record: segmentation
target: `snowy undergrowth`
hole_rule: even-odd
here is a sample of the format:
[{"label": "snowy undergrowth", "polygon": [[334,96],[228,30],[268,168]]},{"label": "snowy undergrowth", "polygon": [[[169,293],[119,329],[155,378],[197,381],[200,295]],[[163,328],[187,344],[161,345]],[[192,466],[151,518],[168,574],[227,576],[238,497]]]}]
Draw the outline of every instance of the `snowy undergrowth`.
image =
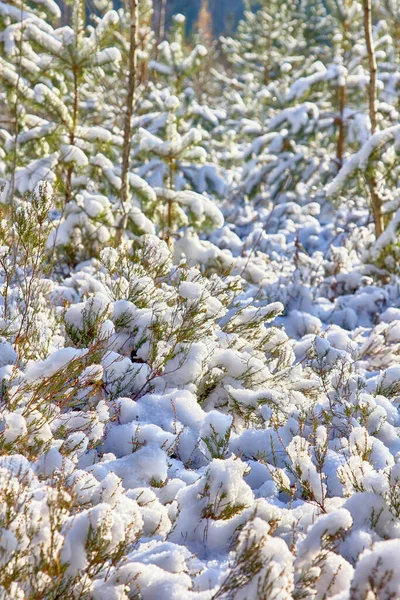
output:
[{"label": "snowy undergrowth", "polygon": [[[140,0],[137,81],[127,180],[122,159],[128,84],[129,12],[99,0],[89,20],[82,0],[73,0],[70,24],[59,27],[59,10],[53,0],[0,1],[0,104],[5,105],[0,138],[0,600],[290,600],[386,600],[400,597],[397,561],[400,535],[400,350],[398,150],[398,12],[393,1],[374,5],[373,33],[377,56],[377,132],[373,135],[366,102],[370,77],[365,42],[362,38],[362,3],[258,1],[256,12],[247,11],[233,37],[221,38],[221,57],[204,31],[196,33],[197,46],[185,40],[185,17],[176,14],[164,41],[156,47],[151,0]],[[381,197],[385,232],[376,239],[370,212],[371,185]]]},{"label": "snowy undergrowth", "polygon": [[[278,206],[270,235],[253,224],[251,212],[242,211],[241,238],[227,225],[213,235],[214,244],[188,234],[175,245],[175,262],[165,242],[147,234],[116,249],[110,246],[63,277],[53,243],[55,222],[50,219],[51,187],[40,183],[29,201],[20,201],[13,226],[6,206],[3,217],[1,266],[3,287],[1,361],[0,497],[0,581],[2,598],[83,598],[104,599],[331,598],[388,598],[400,595],[394,562],[399,543],[400,491],[399,451],[400,313],[397,283],[375,280],[358,258],[357,237],[368,235],[368,229],[324,225],[315,204]],[[187,244],[188,260],[176,258]],[[14,254],[7,251],[7,243],[14,243]]]}]

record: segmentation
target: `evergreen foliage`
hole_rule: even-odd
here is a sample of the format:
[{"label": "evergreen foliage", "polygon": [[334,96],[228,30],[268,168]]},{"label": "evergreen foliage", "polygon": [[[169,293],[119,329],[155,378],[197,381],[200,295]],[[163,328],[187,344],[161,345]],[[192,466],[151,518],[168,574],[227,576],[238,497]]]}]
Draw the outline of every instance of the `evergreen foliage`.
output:
[{"label": "evergreen foliage", "polygon": [[51,0],[0,0],[0,206],[0,600],[150,600],[154,598],[201,600],[374,600],[399,598],[400,449],[399,146],[399,6],[396,0],[307,0],[246,2],[242,21],[216,43],[209,36],[214,3],[204,3],[198,32],[189,36],[186,18],[178,13],[167,23],[165,40],[153,29],[155,5],[149,0],[124,6],[96,0],[93,13],[83,0],[70,0],[71,21],[61,26],[59,7]]}]

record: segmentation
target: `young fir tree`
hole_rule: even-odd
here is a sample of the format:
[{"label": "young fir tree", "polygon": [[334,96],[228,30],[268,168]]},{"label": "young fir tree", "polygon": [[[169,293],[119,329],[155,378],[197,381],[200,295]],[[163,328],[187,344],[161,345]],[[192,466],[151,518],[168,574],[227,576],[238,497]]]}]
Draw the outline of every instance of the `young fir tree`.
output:
[{"label": "young fir tree", "polygon": [[[153,199],[154,193],[144,181],[130,172],[127,178],[133,193],[127,202],[120,204],[121,174],[119,165],[121,154],[121,111],[110,103],[109,87],[101,83],[109,80],[115,83],[125,75],[121,68],[121,58],[126,49],[117,34],[120,16],[113,10],[106,10],[102,16],[90,19],[94,24],[87,23],[82,0],[73,0],[72,5],[71,25],[55,29],[40,17],[26,13],[11,12],[16,19],[22,13],[22,22],[7,28],[2,38],[11,47],[9,28],[14,37],[15,54],[10,51],[10,61],[4,65],[0,75],[6,83],[6,93],[16,96],[14,129],[2,130],[6,149],[3,197],[12,198],[14,189],[20,195],[34,188],[38,180],[46,179],[55,183],[62,213],[53,244],[64,248],[72,261],[85,257],[88,252],[95,252],[106,242],[116,235],[122,214],[126,216],[126,227],[134,233],[153,232],[153,227],[140,210],[141,200]],[[36,68],[34,82],[28,79],[32,51],[34,55]],[[119,40],[119,47],[111,44]]]},{"label": "young fir tree", "polygon": [[[57,5],[51,0],[47,3],[35,2],[30,3],[14,1],[0,4],[0,101],[5,108],[0,121],[1,158],[3,162],[2,185],[8,184],[2,196],[10,201],[15,190],[16,169],[29,160],[26,149],[19,143],[23,132],[22,142],[28,142],[33,138],[36,149],[33,157],[38,159],[33,163],[31,174],[34,179],[33,171],[43,172],[39,174],[39,180],[47,168],[52,166],[53,162],[41,157],[48,148],[42,137],[51,133],[52,126],[42,119],[41,115],[35,114],[35,108],[31,109],[35,101],[33,88],[38,81],[44,80],[53,85],[53,78],[61,82],[62,76],[48,73],[48,58],[37,52],[37,46],[28,34],[28,28],[35,32],[37,37],[48,37],[52,29],[52,25],[60,16],[60,11]],[[31,189],[35,187],[37,178],[32,182]],[[22,185],[22,192],[26,191],[26,185]]]},{"label": "young fir tree", "polygon": [[368,198],[377,241],[368,257],[377,261],[380,265],[391,269],[395,268],[398,252],[397,232],[399,219],[397,194],[398,170],[396,155],[398,144],[398,113],[395,107],[387,102],[391,94],[394,99],[393,80],[390,74],[393,70],[390,65],[393,58],[391,39],[386,34],[388,27],[384,22],[374,22],[370,3],[366,2],[363,6],[364,40],[363,65],[367,75],[365,88],[366,92],[364,103],[367,128],[364,142],[358,151],[350,155],[335,179],[327,190],[328,196],[343,196],[345,187],[347,195],[351,188],[353,197]]},{"label": "young fir tree", "polygon": [[[243,147],[242,160],[245,164],[242,178],[235,192],[240,195],[275,200],[279,197],[284,199],[287,192],[295,192],[297,197],[323,197],[323,188],[335,175],[342,165],[348,151],[358,150],[368,137],[368,110],[360,110],[360,105],[367,109],[365,104],[368,88],[368,63],[365,42],[359,39],[359,31],[363,24],[362,3],[332,1],[329,5],[330,15],[322,14],[312,5],[302,3],[299,10],[304,16],[308,14],[313,17],[316,29],[324,32],[325,38],[318,41],[303,29],[298,44],[306,44],[308,60],[300,73],[288,63],[282,61],[281,70],[287,70],[289,81],[285,84],[285,76],[268,86],[254,97],[258,108],[263,107],[263,130],[257,129],[260,116],[240,128],[238,140],[245,140],[242,132],[248,133],[248,144]],[[388,44],[382,26],[374,28],[375,41],[383,60]],[[390,106],[381,104],[377,115],[381,121],[390,124]]]},{"label": "young fir tree", "polygon": [[234,37],[221,37],[223,52],[234,69],[235,77],[251,72],[259,83],[266,85],[280,77],[282,60],[300,62],[305,46],[300,41],[300,32],[303,26],[299,17],[298,7],[296,1],[285,2],[281,0],[265,1],[255,3],[246,1],[244,17],[240,22]]},{"label": "young fir tree", "polygon": [[187,46],[185,29],[186,27],[186,20],[183,14],[178,14],[173,17],[172,26],[167,40],[163,40],[158,48],[158,55],[157,60],[150,61],[149,65],[149,69],[153,70],[155,77],[168,84],[171,93],[179,96],[182,92],[189,78],[195,74],[201,65],[203,59],[207,54],[207,49],[201,44],[196,45],[191,51]]},{"label": "young fir tree", "polygon": [[[304,171],[305,167],[298,162],[304,158],[304,127],[309,137],[314,128],[309,124],[316,122],[316,111],[309,103],[298,109],[295,95],[291,97],[291,84],[295,81],[303,82],[307,74],[317,78],[322,66],[307,46],[303,7],[295,3],[264,3],[258,4],[252,12],[249,6],[234,38],[222,38],[223,51],[233,69],[234,77],[220,77],[226,96],[228,117],[227,124],[230,128],[230,137],[237,147],[234,160],[235,170],[243,165],[242,175],[234,185],[233,194],[235,198],[253,197],[261,193],[266,198],[274,199],[290,181],[293,189],[301,178],[292,176],[296,170]],[[266,196],[263,187],[268,189]]]},{"label": "young fir tree", "polygon": [[[29,88],[25,97],[19,94],[19,105],[25,117],[22,121],[17,114],[15,125],[15,135],[10,137],[6,146],[16,157],[14,169],[10,174],[11,184],[20,194],[33,189],[39,177],[43,179],[47,169],[57,181],[59,193],[64,195],[65,203],[70,202],[74,187],[84,186],[87,182],[85,178],[89,161],[88,155],[93,154],[95,147],[106,147],[111,140],[111,133],[104,128],[91,123],[91,106],[96,95],[94,84],[97,76],[104,75],[121,59],[118,49],[104,47],[104,39],[109,29],[117,24],[119,15],[114,11],[108,11],[93,29],[85,26],[84,6],[80,0],[73,2],[71,26],[55,29],[38,17],[30,17],[28,13],[22,13],[22,22],[18,23],[19,37],[17,56],[2,72],[4,81],[11,68],[18,82],[15,90],[24,85]],[[19,66],[27,66],[26,61],[33,61],[30,52],[34,52],[36,69],[34,81],[25,78],[25,73]],[[11,86],[15,87],[15,81],[11,81]],[[7,35],[3,35],[3,39],[7,40]]]},{"label": "young fir tree", "polygon": [[223,223],[223,217],[216,205],[207,196],[188,189],[185,183],[185,171],[195,162],[203,163],[206,158],[206,150],[200,145],[202,138],[201,130],[197,128],[192,128],[181,134],[179,130],[179,111],[181,104],[177,96],[172,95],[164,98],[164,110],[166,114],[166,120],[163,138],[142,128],[138,130],[137,135],[139,142],[137,156],[144,164],[140,173],[155,185],[156,200],[146,212],[156,224],[161,234],[168,242],[172,242],[172,237],[180,228],[189,226],[199,229],[209,229],[221,227]]},{"label": "young fir tree", "polygon": [[185,42],[185,18],[181,15],[176,15],[168,39],[163,41],[158,48],[158,59],[149,62],[149,71],[154,74],[155,80],[147,89],[145,100],[138,104],[139,113],[144,110],[143,116],[139,114],[133,121],[134,126],[138,128],[135,137],[138,143],[134,151],[134,163],[138,165],[137,173],[153,186],[157,197],[150,200],[144,210],[146,215],[150,217],[163,237],[171,242],[173,236],[180,228],[189,226],[201,229],[208,229],[221,226],[222,216],[218,209],[209,198],[197,192],[205,192],[208,187],[221,188],[221,183],[212,165],[206,165],[207,152],[202,142],[208,135],[202,124],[209,122],[195,99],[193,89],[187,86],[190,79],[201,67],[202,60],[207,54],[206,47],[197,44],[192,50],[187,48]]}]

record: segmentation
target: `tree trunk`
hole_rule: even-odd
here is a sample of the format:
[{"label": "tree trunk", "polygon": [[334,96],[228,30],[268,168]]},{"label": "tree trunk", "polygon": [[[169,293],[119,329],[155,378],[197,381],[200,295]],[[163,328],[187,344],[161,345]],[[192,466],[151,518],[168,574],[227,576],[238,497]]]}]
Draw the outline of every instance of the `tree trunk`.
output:
[{"label": "tree trunk", "polygon": [[400,59],[399,49],[400,39],[400,24],[398,19],[398,15],[397,12],[395,16],[394,33],[393,38],[394,52],[395,64],[399,64],[398,63]]},{"label": "tree trunk", "polygon": [[[73,112],[72,129],[69,133],[69,141],[72,146],[75,142],[75,135],[78,122],[79,98],[79,90],[78,71],[79,67],[75,66],[73,69],[74,89]],[[68,203],[70,201],[72,193],[72,186],[73,166],[69,166],[67,170],[66,182],[65,197],[65,203]]]},{"label": "tree trunk", "polygon": [[[167,203],[166,227],[164,234],[164,241],[167,243],[168,247],[171,247],[172,219],[173,221],[173,200],[170,198],[168,198]],[[168,161],[168,169],[167,188],[170,190],[174,189],[174,173],[175,171],[174,166],[174,162],[171,157]]]},{"label": "tree trunk", "polygon": [[368,187],[370,192],[372,208],[375,226],[375,230],[376,240],[382,234],[384,230],[384,226],[382,210],[382,200],[379,193],[377,189],[377,183],[375,175],[366,175],[366,179]]},{"label": "tree trunk", "polygon": [[370,78],[368,94],[369,102],[369,110],[371,125],[371,134],[373,135],[376,130],[377,121],[376,94],[377,66],[372,34],[371,0],[363,0],[364,4],[364,25],[365,37],[369,66],[369,70]]},{"label": "tree trunk", "polygon": [[341,85],[338,92],[339,98],[339,103],[338,129],[337,152],[337,159],[338,169],[340,170],[343,164],[344,149],[345,143],[345,124],[344,113],[346,104],[347,92],[346,85]]},{"label": "tree trunk", "polygon": [[[73,146],[75,142],[75,136],[78,123],[79,111],[79,85],[80,65],[74,61],[73,72],[73,105],[72,128],[69,132],[69,143]],[[82,31],[84,30],[85,22],[85,18],[86,0],[78,0],[73,5],[71,17],[71,24],[75,34],[75,39],[76,51],[78,46],[78,40]],[[65,192],[65,204],[70,201],[72,194],[72,180],[74,168],[72,164],[67,169],[66,175]]]},{"label": "tree trunk", "polygon": [[[338,125],[337,153],[336,155],[339,171],[343,165],[343,160],[345,149],[345,137],[346,131],[344,115],[347,101],[347,82],[345,81],[343,85],[339,85],[338,92],[338,111],[339,113],[337,121]],[[343,58],[342,62],[343,68],[347,66],[348,35],[348,24],[347,20],[344,20],[342,29],[343,37],[342,46]]]},{"label": "tree trunk", "polygon": [[[126,105],[126,110],[124,120],[124,129],[122,155],[122,168],[121,177],[122,181],[121,190],[121,202],[123,210],[125,213],[124,205],[129,199],[129,169],[132,131],[132,119],[137,81],[137,50],[138,42],[137,38],[138,32],[138,4],[139,0],[130,0],[129,4],[131,20],[130,25],[129,63],[128,70],[128,91]],[[122,234],[122,230],[126,225],[126,215],[123,216],[117,235],[120,241]]]},{"label": "tree trunk", "polygon": [[158,36],[157,43],[159,44],[163,41],[165,32],[166,12],[166,0],[161,0],[160,11],[160,15],[158,32]]},{"label": "tree trunk", "polygon": [[[376,79],[377,81],[377,66],[372,34],[371,0],[363,0],[364,14],[364,28],[369,67],[370,80],[368,89],[369,111],[371,126],[371,132],[372,136],[376,132],[377,124]],[[377,189],[376,177],[372,174],[366,174],[367,184],[369,188],[371,197],[372,209],[375,225],[375,233],[377,238],[381,235],[384,229],[382,209],[382,201]]]}]

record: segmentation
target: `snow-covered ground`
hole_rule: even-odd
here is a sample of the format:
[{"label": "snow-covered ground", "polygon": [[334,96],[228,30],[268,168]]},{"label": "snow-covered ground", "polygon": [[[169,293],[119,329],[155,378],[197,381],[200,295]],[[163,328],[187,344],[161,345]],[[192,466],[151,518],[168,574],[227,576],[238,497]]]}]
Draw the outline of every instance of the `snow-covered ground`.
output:
[{"label": "snow-covered ground", "polygon": [[[209,267],[209,275],[184,261],[174,266],[166,243],[149,234],[125,252],[105,247],[98,258],[79,264],[66,278],[54,276],[35,282],[35,301],[25,362],[4,337],[0,347],[3,392],[0,470],[3,496],[1,542],[3,570],[31,569],[30,581],[43,590],[50,589],[58,575],[44,567],[56,552],[76,590],[83,588],[94,598],[157,598],[363,598],[369,588],[371,572],[385,591],[379,598],[398,597],[400,589],[395,573],[399,533],[399,462],[400,300],[397,280],[379,281],[359,259],[355,248],[364,228],[323,221],[315,204],[279,204],[265,230],[249,208],[240,212],[240,226],[226,225],[212,235],[213,244],[186,237],[179,244],[191,244],[191,262],[214,263],[217,257],[233,266],[228,276],[219,276]],[[14,328],[23,320],[16,283],[8,293]],[[3,590],[3,597],[25,598],[14,575],[12,597]]]},{"label": "snow-covered ground", "polygon": [[[398,48],[390,17],[395,3],[383,3],[373,28],[377,59],[377,132],[372,132],[367,94],[370,81],[365,40],[361,39],[363,7],[358,0],[322,15],[322,3],[261,1],[259,12],[247,13],[234,37],[221,39],[221,50],[184,42],[185,17],[177,14],[166,39],[156,48],[149,0],[140,3],[139,62],[126,197],[121,199],[123,142],[129,15],[97,1],[99,13],[90,25],[83,23],[77,0],[71,27],[57,27],[59,9],[52,0],[23,1],[0,2],[0,103],[7,107],[0,133],[0,600],[386,600],[400,598],[400,319],[398,159]],[[375,190],[382,204],[384,233],[377,237],[370,197]]]}]

